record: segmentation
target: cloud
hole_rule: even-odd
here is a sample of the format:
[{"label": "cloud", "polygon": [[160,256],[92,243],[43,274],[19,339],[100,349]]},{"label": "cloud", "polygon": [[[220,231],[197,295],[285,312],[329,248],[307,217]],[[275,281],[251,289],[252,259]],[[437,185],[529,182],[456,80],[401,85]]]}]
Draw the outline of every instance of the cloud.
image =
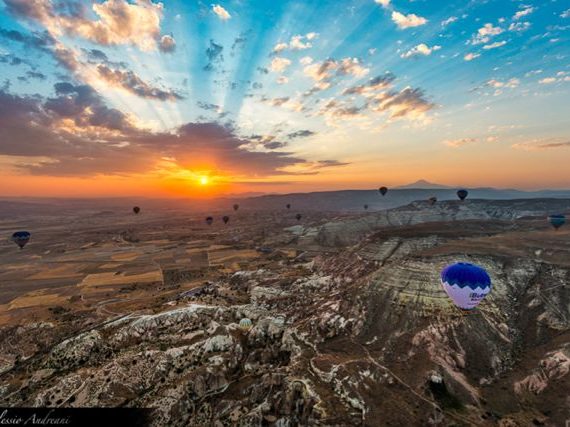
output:
[{"label": "cloud", "polygon": [[365,76],[369,73],[369,69],[361,65],[360,59],[356,58],[347,57],[340,60],[336,60],[331,58],[325,60],[319,63],[311,63],[304,67],[303,71],[305,75],[313,79],[315,83],[314,87],[304,96],[308,96],[316,92],[330,88],[334,83],[334,77],[336,76],[340,77],[350,75],[360,78]]},{"label": "cloud", "polygon": [[452,16],[442,21],[441,24],[442,27],[445,27],[450,24],[457,21],[459,19],[455,16]]},{"label": "cloud", "polygon": [[35,49],[49,53],[51,53],[51,47],[55,44],[55,40],[46,32],[33,32],[30,34],[25,34],[15,30],[8,30],[0,27],[0,37],[10,41],[20,43],[27,48]]},{"label": "cloud", "polygon": [[449,147],[454,148],[458,148],[465,145],[476,142],[478,140],[474,138],[461,138],[459,139],[451,140],[447,140],[443,141],[443,144],[448,146]]},{"label": "cloud", "polygon": [[225,8],[218,4],[214,4],[213,6],[212,4],[212,9],[213,13],[217,15],[220,19],[224,21],[228,20],[232,17],[231,16],[227,10]]},{"label": "cloud", "polygon": [[486,85],[495,88],[515,88],[519,86],[520,82],[520,80],[516,78],[511,78],[505,82],[493,79],[487,81]]},{"label": "cloud", "polygon": [[132,71],[128,71],[110,68],[106,65],[100,64],[97,67],[98,75],[107,83],[113,86],[121,88],[132,94],[136,95],[143,98],[164,101],[173,101],[185,99],[184,97],[178,93],[172,90],[164,90],[150,85],[144,81]]},{"label": "cloud", "polygon": [[343,166],[351,164],[347,162],[342,162],[335,160],[319,160],[309,165],[313,169],[319,169],[331,167],[336,167]]},{"label": "cloud", "polygon": [[320,116],[323,116],[325,121],[328,126],[337,127],[349,120],[366,120],[367,106],[365,105],[355,105],[350,102],[330,99],[322,104],[316,114]]},{"label": "cloud", "polygon": [[415,56],[421,55],[428,56],[434,51],[440,50],[442,46],[436,45],[430,48],[427,44],[421,43],[412,48],[408,51],[402,54],[401,55],[402,58],[409,58]]},{"label": "cloud", "polygon": [[47,79],[46,75],[40,72],[36,71],[27,71],[25,77],[18,77],[19,80],[28,82],[27,81],[30,79],[34,79],[42,81]]},{"label": "cloud", "polygon": [[523,9],[515,13],[515,14],[512,19],[514,20],[518,20],[521,19],[521,18],[531,14],[535,10],[534,7],[530,6],[528,6]]},{"label": "cloud", "polygon": [[374,0],[374,2],[381,5],[382,7],[387,8],[390,4],[391,0]]},{"label": "cloud", "polygon": [[176,43],[173,37],[169,35],[165,35],[161,37],[159,44],[159,50],[163,52],[168,53],[174,52],[176,47]]},{"label": "cloud", "polygon": [[294,132],[287,134],[287,137],[290,139],[303,138],[312,136],[316,134],[316,132],[309,130],[299,130]]},{"label": "cloud", "polygon": [[24,64],[30,65],[27,60],[24,59],[12,54],[3,54],[5,55],[0,55],[0,63],[8,64],[9,65],[14,66],[18,66]]},{"label": "cloud", "polygon": [[124,62],[119,62],[111,61],[104,52],[98,49],[82,49],[83,53],[87,58],[89,64],[97,65],[101,63],[113,68],[126,68],[129,66]]},{"label": "cloud", "polygon": [[570,9],[568,9],[566,10],[560,14],[560,17],[563,18],[570,18]]},{"label": "cloud", "polygon": [[214,40],[210,39],[209,45],[205,52],[208,62],[203,68],[204,71],[213,71],[216,67],[216,65],[220,64],[223,60],[223,46],[214,42]]},{"label": "cloud", "polygon": [[358,58],[343,58],[338,65],[337,75],[351,75],[355,77],[363,77],[369,73],[369,69],[362,66]]},{"label": "cloud", "polygon": [[425,18],[412,14],[405,15],[397,11],[393,11],[391,17],[393,22],[397,25],[399,29],[404,29],[411,28],[423,25],[429,22]]},{"label": "cloud", "polygon": [[529,29],[531,25],[529,22],[519,22],[515,23],[511,23],[509,26],[509,31],[517,32],[521,32],[525,31]]},{"label": "cloud", "polygon": [[286,76],[279,76],[276,81],[277,83],[281,85],[286,84],[290,81],[289,80]]},{"label": "cloud", "polygon": [[313,62],[313,58],[309,56],[305,56],[299,60],[300,64],[305,66],[311,64]]},{"label": "cloud", "polygon": [[504,32],[504,29],[494,26],[490,23],[486,23],[483,27],[479,28],[477,34],[473,36],[472,41],[471,39],[471,44],[475,45],[488,43],[491,39],[491,38]]},{"label": "cloud", "polygon": [[[251,141],[237,135],[232,128],[215,123],[187,123],[168,132],[154,132],[133,126],[123,113],[105,106],[100,96],[90,86],[59,83],[55,87],[55,96],[45,99],[39,96],[23,97],[0,91],[0,125],[4,134],[0,144],[0,155],[17,157],[16,166],[31,174],[59,176],[81,176],[150,173],[168,168],[188,171],[204,169],[204,165],[220,174],[239,176],[255,176],[260,177],[283,174],[285,168],[305,164],[305,160],[283,152],[255,152],[244,149]],[[273,139],[266,141],[270,148],[285,145]],[[334,166],[334,160],[326,160],[321,167]]]},{"label": "cloud", "polygon": [[65,35],[80,37],[95,43],[108,46],[117,45],[133,45],[144,51],[151,51],[159,48],[161,41],[160,27],[163,11],[163,3],[154,3],[148,0],[136,0],[132,3],[125,0],[107,0],[101,3],[92,4],[92,12],[96,16],[96,20],[89,19],[82,9],[74,9],[74,13],[68,14],[69,10],[61,6],[71,4],[66,2],[54,3],[47,0],[5,0],[6,10],[13,15],[41,23],[53,37]]},{"label": "cloud", "polygon": [[235,39],[231,47],[231,55],[233,56],[237,50],[242,49],[245,45],[248,39],[248,37],[251,33],[251,30],[248,31],[240,33]]},{"label": "cloud", "polygon": [[511,145],[512,148],[527,151],[541,151],[561,149],[566,149],[570,148],[570,141],[560,138],[550,138],[552,139],[540,140],[536,139],[528,142],[516,143]]},{"label": "cloud", "polygon": [[269,68],[272,72],[277,72],[279,73],[283,71],[288,68],[291,63],[289,59],[281,57],[274,57],[271,61]]},{"label": "cloud", "polygon": [[278,53],[288,49],[291,50],[304,50],[308,49],[312,47],[312,43],[309,42],[317,37],[319,33],[311,32],[304,35],[298,35],[292,36],[289,42],[280,42],[275,45],[272,52],[274,53]]},{"label": "cloud", "polygon": [[369,97],[374,96],[390,87],[395,79],[394,75],[390,73],[386,73],[386,74],[378,76],[369,80],[367,83],[360,85],[354,86],[346,89],[341,93],[344,95],[352,95],[356,94]]},{"label": "cloud", "polygon": [[211,111],[216,113],[223,117],[227,114],[223,112],[223,108],[217,104],[209,103],[201,101],[197,101],[197,106],[202,109],[207,111]]},{"label": "cloud", "polygon": [[508,43],[505,41],[499,41],[501,42],[496,42],[486,45],[483,46],[483,49],[488,50],[498,48],[503,46]]},{"label": "cloud", "polygon": [[387,112],[390,119],[396,119],[405,118],[411,120],[424,120],[426,113],[433,109],[435,105],[427,100],[422,89],[407,87],[399,92],[393,91],[383,93],[373,99],[369,106],[371,110],[377,112]]},{"label": "cloud", "polygon": [[271,106],[278,107],[282,107],[291,111],[300,112],[304,110],[305,108],[302,103],[288,96],[284,97],[272,98],[261,97],[261,101]]},{"label": "cloud", "polygon": [[477,53],[469,53],[465,55],[464,58],[465,61],[472,61],[472,60],[477,58],[481,55]]},{"label": "cloud", "polygon": [[556,82],[557,80],[556,78],[552,77],[549,77],[539,80],[540,85],[541,84],[551,84]]}]

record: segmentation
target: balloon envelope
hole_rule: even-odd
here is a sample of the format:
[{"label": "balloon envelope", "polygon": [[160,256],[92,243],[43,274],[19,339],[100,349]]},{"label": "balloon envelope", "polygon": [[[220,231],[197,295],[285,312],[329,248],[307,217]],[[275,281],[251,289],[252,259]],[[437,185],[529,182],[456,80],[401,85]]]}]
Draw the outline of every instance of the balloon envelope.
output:
[{"label": "balloon envelope", "polygon": [[468,191],[464,189],[462,189],[457,191],[457,195],[459,198],[459,199],[463,201],[468,195]]},{"label": "balloon envelope", "polygon": [[379,188],[379,191],[383,197],[387,192],[388,191],[387,187],[383,186]]},{"label": "balloon envelope", "polygon": [[140,207],[136,206],[134,208],[133,206],[133,211],[136,215],[137,214],[140,212]]},{"label": "balloon envelope", "polygon": [[213,217],[209,216],[206,218],[206,222],[209,226],[210,225],[213,223]]},{"label": "balloon envelope", "polygon": [[302,216],[301,214],[296,214],[296,219],[299,220],[303,217]]},{"label": "balloon envelope", "polygon": [[491,280],[487,272],[482,268],[476,265],[468,263],[457,263],[448,266],[443,269],[441,273],[441,283],[446,293],[459,308],[469,310],[475,308],[486,296],[491,290]]},{"label": "balloon envelope", "polygon": [[291,207],[291,204],[287,204],[286,207],[288,209],[292,208]]},{"label": "balloon envelope", "polygon": [[239,208],[239,204],[234,204],[233,207],[234,211],[237,211]]},{"label": "balloon envelope", "polygon": [[561,226],[565,224],[566,220],[566,219],[565,215],[549,215],[548,219],[551,225],[556,229],[560,228]]},{"label": "balloon envelope", "polygon": [[368,205],[366,203],[364,206],[365,211],[366,210],[368,209]]},{"label": "balloon envelope", "polygon": [[17,231],[12,234],[11,240],[15,243],[22,249],[29,242],[31,235],[29,232],[25,231]]},{"label": "balloon envelope", "polygon": [[252,328],[252,321],[248,318],[244,318],[240,320],[239,325],[240,329],[247,332],[248,331]]},{"label": "balloon envelope", "polygon": [[230,216],[223,216],[223,218],[222,218],[224,223],[226,224],[228,223],[230,218],[228,217]]}]

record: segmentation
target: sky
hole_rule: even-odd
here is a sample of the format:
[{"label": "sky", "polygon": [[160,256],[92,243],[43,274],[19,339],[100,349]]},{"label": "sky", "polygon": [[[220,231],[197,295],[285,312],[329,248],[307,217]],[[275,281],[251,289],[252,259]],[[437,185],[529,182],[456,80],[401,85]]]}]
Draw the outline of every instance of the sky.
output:
[{"label": "sky", "polygon": [[233,0],[224,2],[127,0],[85,1],[61,0],[0,0],[0,196],[125,197],[204,197],[243,193],[283,193],[401,185],[421,179],[448,185],[530,189],[570,188],[570,2],[562,1],[473,0],[469,1],[386,0],[304,1]]}]

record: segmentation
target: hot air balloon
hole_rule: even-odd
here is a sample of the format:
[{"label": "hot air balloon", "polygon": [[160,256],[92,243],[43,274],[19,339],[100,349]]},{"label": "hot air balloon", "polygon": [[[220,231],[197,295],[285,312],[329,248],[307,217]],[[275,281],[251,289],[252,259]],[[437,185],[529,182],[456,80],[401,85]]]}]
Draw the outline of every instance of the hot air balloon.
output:
[{"label": "hot air balloon", "polygon": [[553,227],[557,230],[563,225],[564,225],[566,221],[566,217],[565,216],[560,214],[555,214],[557,215],[552,215],[548,216],[548,220]]},{"label": "hot air balloon", "polygon": [[465,200],[468,195],[468,191],[464,189],[461,189],[457,191],[457,195],[461,201]]},{"label": "hot air balloon", "polygon": [[228,217],[230,216],[223,216],[222,221],[223,219],[224,224],[227,224],[228,223],[230,218]]},{"label": "hot air balloon", "polygon": [[247,332],[252,329],[252,321],[248,318],[242,318],[239,323],[239,327],[242,331]]},{"label": "hot air balloon", "polygon": [[429,204],[432,206],[437,202],[437,197],[433,196],[428,199]]},{"label": "hot air balloon", "polygon": [[239,204],[234,204],[233,207],[234,211],[237,211],[239,208]]},{"label": "hot air balloon", "polygon": [[31,235],[29,232],[25,231],[17,231],[12,234],[11,240],[15,243],[21,248],[19,249],[23,249],[25,245],[29,242]]},{"label": "hot air balloon", "polygon": [[460,262],[446,267],[441,271],[441,283],[447,295],[451,298],[455,305],[462,309],[467,310],[475,308],[486,296],[491,290],[491,280],[488,274],[483,268],[473,264]]},{"label": "hot air balloon", "polygon": [[380,192],[382,196],[385,196],[388,190],[387,187],[383,186],[379,188],[379,192]]},{"label": "hot air balloon", "polygon": [[140,212],[140,207],[136,206],[133,207],[133,211],[136,215],[137,214]]},{"label": "hot air balloon", "polygon": [[296,219],[299,221],[302,217],[303,216],[299,213],[297,214],[296,215]]},{"label": "hot air balloon", "polygon": [[364,206],[365,211],[366,210],[368,209],[368,205],[366,203]]},{"label": "hot air balloon", "polygon": [[291,208],[291,204],[286,204],[286,208],[289,209]]},{"label": "hot air balloon", "polygon": [[213,217],[209,216],[208,216],[205,221],[207,221],[205,222],[209,225],[212,225],[213,221]]}]

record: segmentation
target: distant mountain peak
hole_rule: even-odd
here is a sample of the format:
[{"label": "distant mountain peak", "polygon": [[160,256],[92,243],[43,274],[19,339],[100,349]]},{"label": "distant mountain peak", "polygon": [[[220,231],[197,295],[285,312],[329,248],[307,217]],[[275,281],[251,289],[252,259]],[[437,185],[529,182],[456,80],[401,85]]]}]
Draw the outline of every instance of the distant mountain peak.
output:
[{"label": "distant mountain peak", "polygon": [[412,183],[401,186],[395,187],[398,189],[447,189],[451,187],[449,187],[444,185],[433,183],[432,183],[424,179],[421,179],[417,181]]}]

